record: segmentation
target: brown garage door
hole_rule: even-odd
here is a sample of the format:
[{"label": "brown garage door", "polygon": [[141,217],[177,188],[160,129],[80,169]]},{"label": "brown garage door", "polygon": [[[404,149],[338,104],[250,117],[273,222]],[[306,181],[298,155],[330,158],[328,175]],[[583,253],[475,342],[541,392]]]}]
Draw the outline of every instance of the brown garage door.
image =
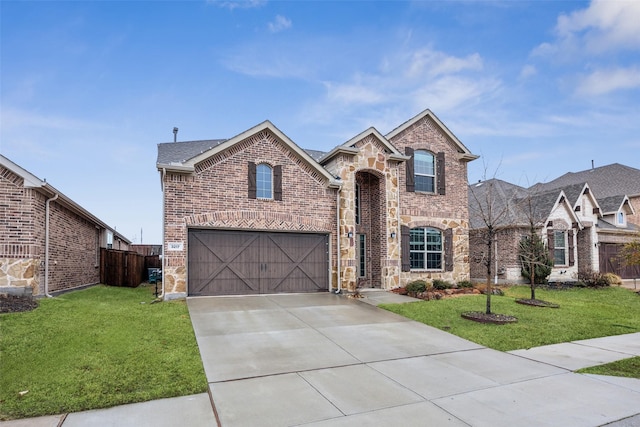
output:
[{"label": "brown garage door", "polygon": [[189,295],[232,295],[295,292],[309,292],[326,291],[328,287],[328,236],[323,234],[281,233],[253,232],[193,229],[189,231],[188,248],[188,283]]}]

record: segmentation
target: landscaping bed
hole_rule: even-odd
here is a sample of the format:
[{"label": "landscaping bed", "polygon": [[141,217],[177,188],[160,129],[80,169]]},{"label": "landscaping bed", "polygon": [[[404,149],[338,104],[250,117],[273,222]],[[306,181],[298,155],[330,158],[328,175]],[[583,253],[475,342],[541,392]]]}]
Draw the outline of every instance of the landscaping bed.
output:
[{"label": "landscaping bed", "polygon": [[38,307],[38,302],[31,297],[17,296],[16,295],[0,294],[0,313],[12,313],[28,311],[32,310]]}]

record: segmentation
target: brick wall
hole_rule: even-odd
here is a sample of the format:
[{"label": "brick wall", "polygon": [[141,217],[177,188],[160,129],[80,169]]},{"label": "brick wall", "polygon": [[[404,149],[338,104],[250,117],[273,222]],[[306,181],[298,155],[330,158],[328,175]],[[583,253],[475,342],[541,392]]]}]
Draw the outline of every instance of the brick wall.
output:
[{"label": "brick wall", "polygon": [[[165,201],[165,243],[183,243],[183,250],[172,251],[165,247],[164,285],[166,294],[186,294],[187,228],[192,227],[309,232],[331,233],[331,259],[335,260],[335,231],[336,191],[328,188],[324,177],[289,150],[288,146],[266,130],[238,143],[228,150],[217,154],[197,165],[195,173],[190,175],[168,173],[164,179]],[[282,185],[283,195],[281,201],[253,199],[248,198],[248,162],[282,166]]]},{"label": "brick wall", "polygon": [[[32,188],[24,188],[23,179],[4,168],[0,168],[0,256],[0,287],[30,288],[34,295],[44,294],[45,230],[45,210],[46,196]],[[51,292],[99,282],[98,257],[98,230],[93,225],[53,200],[50,204],[50,243],[49,288]]]},{"label": "brick wall", "polygon": [[[529,231],[525,228],[510,228],[497,231],[497,253],[495,242],[491,248],[493,259],[490,266],[491,270],[491,281],[493,283],[496,272],[496,261],[497,261],[498,283],[521,283],[525,281],[521,274],[521,268],[518,256],[519,250],[519,242],[523,236],[528,235]],[[484,229],[475,229],[469,231],[470,261],[470,276],[472,280],[483,283],[486,281],[487,271],[488,250],[486,233]]]},{"label": "brick wall", "polygon": [[443,231],[448,228],[453,229],[454,247],[454,270],[450,272],[420,272],[402,273],[400,281],[404,284],[415,279],[431,280],[439,278],[452,281],[469,280],[469,257],[467,164],[459,160],[456,146],[437,125],[437,124],[427,116],[412,126],[395,136],[391,141],[398,150],[404,153],[407,146],[417,150],[423,149],[435,154],[439,152],[445,152],[445,195],[406,192],[406,163],[401,163],[399,167],[398,180],[400,195],[400,223],[411,228],[429,226]]}]

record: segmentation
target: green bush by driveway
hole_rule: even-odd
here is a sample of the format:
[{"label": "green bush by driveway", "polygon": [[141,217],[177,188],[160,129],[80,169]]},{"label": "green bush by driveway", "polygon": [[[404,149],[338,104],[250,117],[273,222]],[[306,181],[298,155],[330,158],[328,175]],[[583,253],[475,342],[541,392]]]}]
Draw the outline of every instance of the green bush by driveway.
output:
[{"label": "green bush by driveway", "polygon": [[43,299],[35,311],[0,315],[0,419],[17,418],[66,413],[162,398],[200,393],[207,391],[207,383],[185,301],[152,304],[153,290],[145,286],[134,289],[97,286],[88,289],[69,293],[52,299]]}]

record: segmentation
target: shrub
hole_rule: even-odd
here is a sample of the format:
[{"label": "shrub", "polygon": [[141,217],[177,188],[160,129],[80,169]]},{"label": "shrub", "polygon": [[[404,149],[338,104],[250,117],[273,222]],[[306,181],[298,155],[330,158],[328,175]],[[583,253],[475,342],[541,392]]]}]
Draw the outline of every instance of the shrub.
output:
[{"label": "shrub", "polygon": [[578,271],[577,277],[578,281],[582,283],[587,287],[604,287],[609,286],[609,284],[604,274],[603,274],[589,270]]},{"label": "shrub", "polygon": [[433,288],[437,290],[441,290],[450,289],[453,287],[453,284],[445,280],[438,279],[434,279],[436,280],[433,280]]},{"label": "shrub", "polygon": [[608,285],[621,285],[622,281],[621,277],[613,273],[605,273],[603,276],[603,280],[605,280],[606,281]]},{"label": "shrub", "polygon": [[425,292],[427,288],[427,283],[423,280],[418,280],[408,283],[405,288],[408,293],[418,293]]},{"label": "shrub", "polygon": [[457,282],[458,289],[459,288],[473,288],[473,284],[469,281],[464,280],[466,281],[461,281]]},{"label": "shrub", "polygon": [[535,232],[521,240],[519,244],[519,259],[521,266],[521,275],[527,279],[530,284],[532,274],[534,274],[534,284],[545,284],[552,271],[553,261],[547,247],[542,240]]}]

